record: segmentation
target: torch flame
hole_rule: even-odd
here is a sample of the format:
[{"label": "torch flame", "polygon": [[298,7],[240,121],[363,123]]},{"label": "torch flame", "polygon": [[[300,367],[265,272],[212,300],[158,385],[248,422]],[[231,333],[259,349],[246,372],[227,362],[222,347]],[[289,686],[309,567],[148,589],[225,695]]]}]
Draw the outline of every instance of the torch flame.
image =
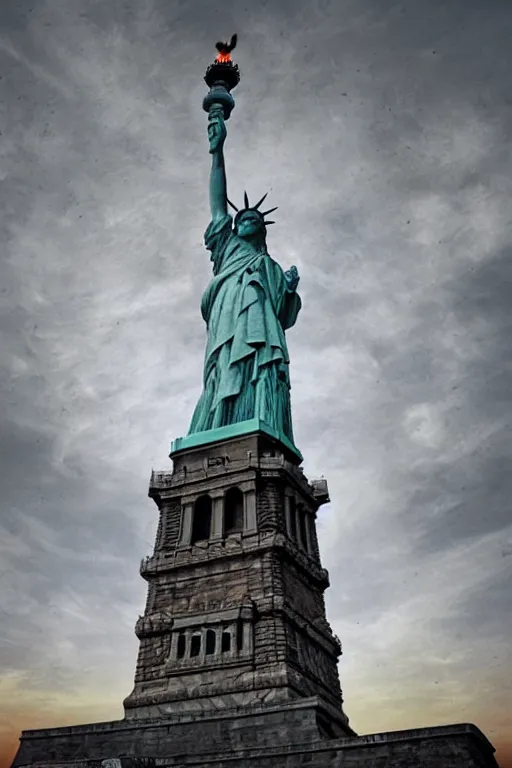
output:
[{"label": "torch flame", "polygon": [[231,57],[230,53],[228,53],[220,52],[217,56],[215,60],[218,63],[226,63],[231,62]]}]

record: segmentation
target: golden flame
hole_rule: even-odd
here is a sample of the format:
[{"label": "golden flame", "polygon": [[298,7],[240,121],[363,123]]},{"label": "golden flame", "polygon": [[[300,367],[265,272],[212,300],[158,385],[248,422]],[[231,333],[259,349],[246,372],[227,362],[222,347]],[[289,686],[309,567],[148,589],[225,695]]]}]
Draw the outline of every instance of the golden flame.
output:
[{"label": "golden flame", "polygon": [[220,52],[217,56],[215,60],[218,63],[226,63],[231,61],[231,57],[230,53],[224,53]]}]

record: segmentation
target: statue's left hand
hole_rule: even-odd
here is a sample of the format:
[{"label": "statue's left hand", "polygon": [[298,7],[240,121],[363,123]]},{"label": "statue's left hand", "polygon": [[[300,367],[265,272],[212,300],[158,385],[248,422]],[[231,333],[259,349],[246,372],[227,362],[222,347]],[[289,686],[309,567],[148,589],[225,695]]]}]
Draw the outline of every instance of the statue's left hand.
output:
[{"label": "statue's left hand", "polygon": [[226,128],[222,111],[217,109],[212,109],[209,114],[208,129],[208,136],[210,148],[210,154],[214,154],[217,152],[222,152],[223,147],[226,136]]},{"label": "statue's left hand", "polygon": [[284,273],[284,275],[286,282],[288,291],[293,292],[296,290],[300,279],[296,266],[292,266],[289,270]]}]

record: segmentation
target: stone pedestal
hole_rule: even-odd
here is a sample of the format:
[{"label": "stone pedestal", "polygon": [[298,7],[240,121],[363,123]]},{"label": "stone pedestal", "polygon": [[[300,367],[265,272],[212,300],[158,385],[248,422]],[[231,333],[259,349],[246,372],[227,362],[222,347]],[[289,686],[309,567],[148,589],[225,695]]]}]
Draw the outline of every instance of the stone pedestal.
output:
[{"label": "stone pedestal", "polygon": [[301,457],[295,447],[281,442],[276,434],[256,428],[236,434],[216,430],[215,439],[201,445],[186,439],[173,444],[173,471],[152,473],[149,493],[160,511],[154,552],[141,563],[140,573],[148,583],[147,605],[135,628],[140,644],[133,691],[125,700],[125,719],[120,721],[23,732],[13,768],[159,768],[209,765],[218,768],[268,768],[275,766],[311,766],[329,768],[496,768],[492,746],[475,726],[460,725],[357,737],[344,712],[337,664],[342,645],[333,634],[325,614],[324,593],[329,584],[327,571],[321,567],[316,531],[317,509],[329,500],[326,480],[309,483],[300,468]]},{"label": "stone pedestal", "polygon": [[174,719],[147,720],[136,723],[123,721],[23,732],[20,747],[13,764],[17,768],[175,768],[187,766],[221,768],[297,768],[301,766],[320,768],[448,768],[499,768],[493,756],[493,747],[476,727],[468,724],[408,730],[349,738],[320,738],[322,708],[313,700],[304,700],[279,708],[269,707]]},{"label": "stone pedestal", "polygon": [[325,616],[324,592],[329,583],[327,571],[321,567],[316,534],[316,517],[321,501],[300,468],[301,454],[255,423],[252,431],[233,435],[232,428],[215,430],[216,440],[196,446],[191,439],[176,441],[172,454],[174,471],[153,473],[149,492],[159,508],[160,518],[154,552],[141,564],[141,573],[149,585],[145,614],[135,625],[140,647],[134,689],[124,702],[127,720],[136,720],[190,713],[203,713],[288,703],[315,696],[333,712],[330,735],[354,735],[343,710],[337,663],[342,649]]}]

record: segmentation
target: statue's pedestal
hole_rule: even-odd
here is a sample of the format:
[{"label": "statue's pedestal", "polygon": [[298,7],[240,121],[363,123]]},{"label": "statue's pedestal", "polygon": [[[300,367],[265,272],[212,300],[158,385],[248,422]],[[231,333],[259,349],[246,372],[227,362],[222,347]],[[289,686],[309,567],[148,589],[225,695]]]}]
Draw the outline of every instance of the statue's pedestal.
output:
[{"label": "statue's pedestal", "polygon": [[192,434],[185,437],[180,437],[172,442],[171,447],[170,457],[174,459],[175,455],[193,448],[198,448],[216,443],[223,444],[235,438],[262,433],[277,443],[281,443],[294,458],[296,464],[302,463],[303,458],[300,452],[287,436],[279,432],[262,420],[255,418],[219,428]]},{"label": "statue's pedestal", "polygon": [[325,617],[323,594],[329,582],[320,561],[315,522],[317,510],[326,499],[326,491],[310,484],[299,466],[301,459],[296,447],[256,420],[176,440],[172,448],[173,470],[153,473],[149,492],[161,512],[154,552],[141,563],[141,574],[150,584],[145,616],[138,620],[135,631],[141,642],[134,689],[124,702],[127,719],[136,720],[210,710],[248,708],[262,704],[287,706],[293,699],[319,697],[335,712],[331,733],[353,735],[343,711],[337,664],[341,649]]},{"label": "statue's pedestal", "polygon": [[23,732],[12,768],[184,768],[188,766],[219,768],[260,768],[312,766],[325,768],[497,768],[491,744],[475,726],[468,724],[357,736],[344,711],[337,664],[342,646],[327,622],[323,595],[329,584],[328,573],[321,565],[315,522],[318,508],[329,500],[326,481],[310,484],[300,468],[302,458],[294,445],[257,420],[175,440],[172,447],[173,470],[153,473],[149,493],[158,506],[160,516],[154,552],[141,563],[140,573],[149,584],[145,614],[138,619],[135,630],[140,643],[133,690],[124,702],[124,720]]},{"label": "statue's pedestal", "polygon": [[416,729],[346,738],[322,738],[317,717],[322,712],[315,700],[303,700],[281,707],[219,713],[173,720],[164,719],[133,723],[118,721],[23,732],[20,746],[13,765],[17,768],[172,768],[183,768],[187,766],[219,768],[262,768],[312,766],[319,768],[364,768],[378,766],[390,768],[497,768],[492,746],[477,727],[467,724]]}]

